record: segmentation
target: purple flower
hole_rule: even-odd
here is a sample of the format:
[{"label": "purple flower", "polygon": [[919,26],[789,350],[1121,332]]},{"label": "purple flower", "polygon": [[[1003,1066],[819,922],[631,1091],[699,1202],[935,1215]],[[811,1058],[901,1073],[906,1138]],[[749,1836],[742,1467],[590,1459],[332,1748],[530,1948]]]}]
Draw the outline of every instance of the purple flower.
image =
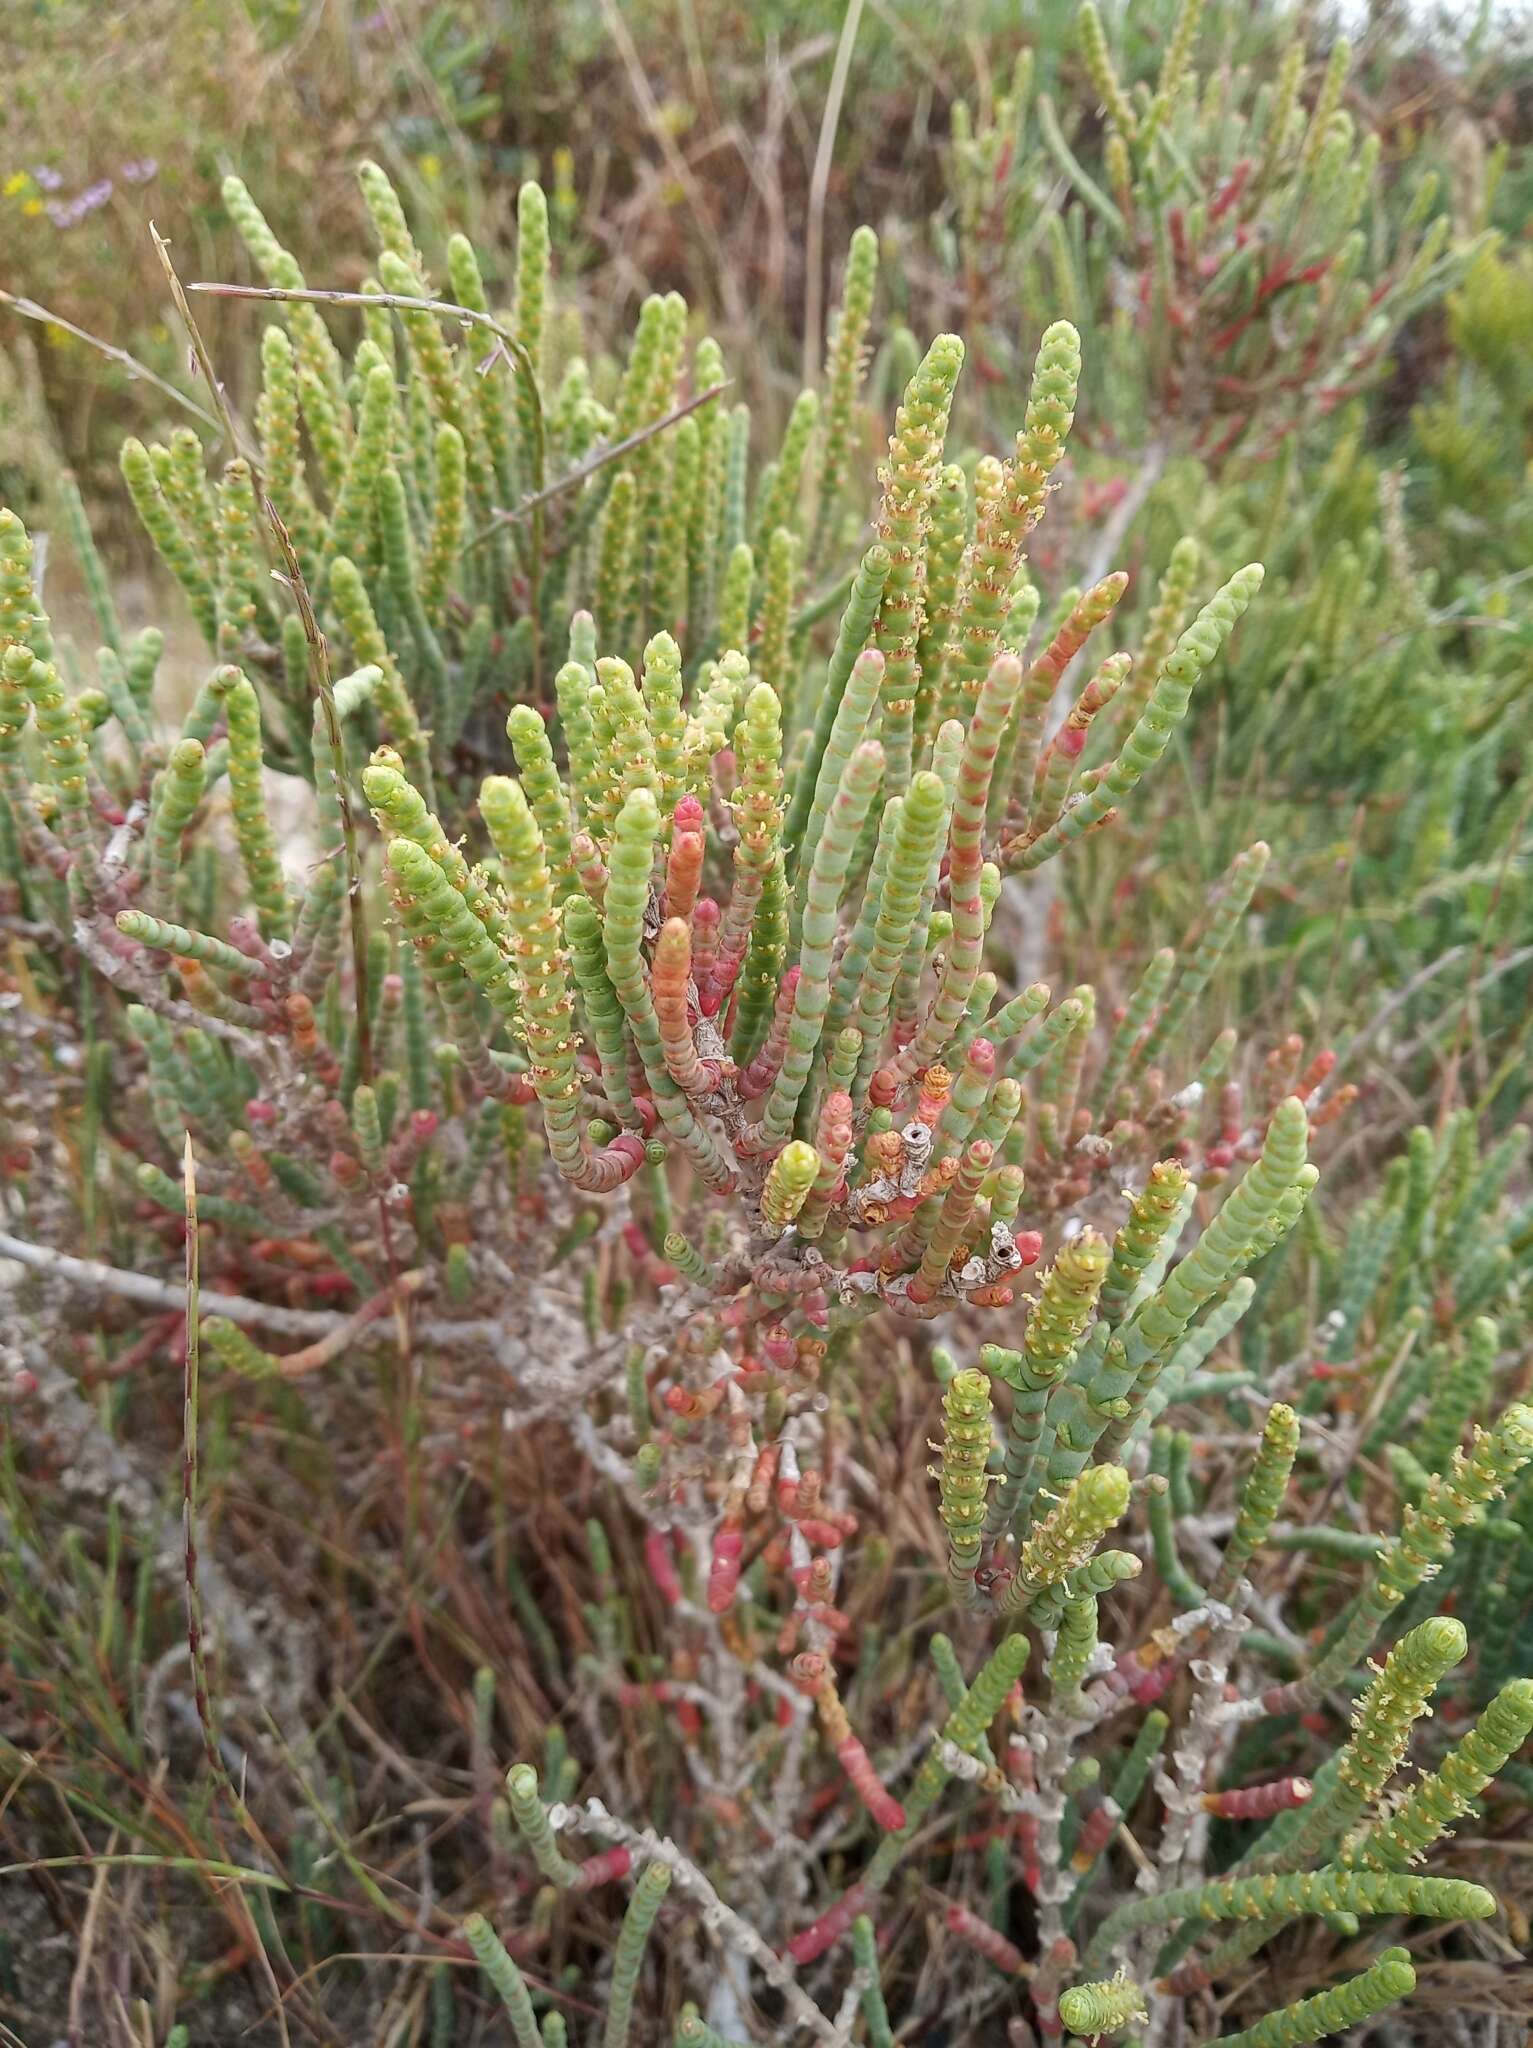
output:
[{"label": "purple flower", "polygon": [[42,192],[57,192],[62,186],[64,181],[62,175],[48,166],[33,166],[30,172],[33,181]]},{"label": "purple flower", "polygon": [[151,157],[132,160],[120,166],[119,175],[124,181],[132,185],[144,184],[152,180],[157,174],[158,168],[157,161]]},{"label": "purple flower", "polygon": [[62,230],[71,229],[103,206],[111,196],[114,188],[111,179],[101,179],[67,201],[51,200],[46,203],[47,215],[54,226]]}]

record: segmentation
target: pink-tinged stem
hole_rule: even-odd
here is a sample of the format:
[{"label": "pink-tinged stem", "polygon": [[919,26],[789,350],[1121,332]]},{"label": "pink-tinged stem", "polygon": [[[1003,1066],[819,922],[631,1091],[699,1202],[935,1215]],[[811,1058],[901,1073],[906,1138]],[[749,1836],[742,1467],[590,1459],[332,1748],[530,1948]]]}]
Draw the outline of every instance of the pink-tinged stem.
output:
[{"label": "pink-tinged stem", "polygon": [[867,1903],[865,1888],[855,1884],[834,1904],[812,1924],[788,1941],[788,1952],[794,1961],[802,1967],[822,1955],[849,1931],[851,1924]]},{"label": "pink-tinged stem", "polygon": [[1201,1800],[1203,1810],[1220,1818],[1235,1820],[1263,1820],[1305,1804],[1311,1796],[1313,1788],[1309,1780],[1295,1775],[1261,1784],[1206,1793]]},{"label": "pink-tinged stem", "polygon": [[690,920],[697,898],[706,845],[706,828],[704,810],[696,797],[689,793],[678,799],[673,812],[673,830],[667,856],[663,916]]},{"label": "pink-tinged stem", "polygon": [[723,1614],[733,1603],[740,1579],[743,1550],[743,1533],[737,1521],[722,1520],[715,1535],[707,1589],[707,1605],[713,1614]]},{"label": "pink-tinged stem", "polygon": [[736,870],[730,901],[719,927],[716,961],[705,987],[700,979],[698,986],[700,1009],[705,1016],[716,1016],[732,992],[747,953],[754,914],[763,889],[763,874],[755,866],[739,865]]},{"label": "pink-tinged stem", "polygon": [[669,1531],[652,1527],[646,1530],[644,1541],[644,1552],[647,1566],[651,1576],[666,1603],[672,1606],[678,1605],[682,1598],[682,1589],[674,1558]]},{"label": "pink-tinged stem", "polygon": [[651,972],[651,993],[667,1071],[685,1095],[693,1099],[709,1095],[718,1086],[719,1062],[702,1060],[698,1054],[689,1009],[688,986],[691,974],[690,932],[684,916],[669,917],[657,938]]},{"label": "pink-tinged stem", "polygon": [[577,1873],[573,1881],[573,1888],[584,1890],[626,1878],[631,1873],[632,1863],[631,1851],[620,1846],[602,1851],[583,1861],[577,1868]]},{"label": "pink-tinged stem", "polygon": [[694,980],[699,990],[701,1007],[701,991],[712,975],[716,964],[720,922],[720,908],[712,896],[702,896],[696,901],[691,918],[692,963]]},{"label": "pink-tinged stem", "polygon": [[740,1099],[746,1101],[758,1098],[771,1087],[785,1055],[800,971],[796,966],[788,971],[778,988],[772,1022],[765,1041],[755,1057],[738,1077],[736,1085]]},{"label": "pink-tinged stem", "polygon": [[1027,1973],[1027,1966],[1019,1949],[1003,1935],[961,1903],[951,1902],[946,1906],[945,1919],[948,1931],[977,1951],[1005,1974],[1016,1976]]},{"label": "pink-tinged stem", "polygon": [[861,1741],[850,1732],[837,1746],[836,1753],[850,1783],[872,1818],[889,1833],[897,1832],[906,1824],[903,1806],[883,1785]]}]

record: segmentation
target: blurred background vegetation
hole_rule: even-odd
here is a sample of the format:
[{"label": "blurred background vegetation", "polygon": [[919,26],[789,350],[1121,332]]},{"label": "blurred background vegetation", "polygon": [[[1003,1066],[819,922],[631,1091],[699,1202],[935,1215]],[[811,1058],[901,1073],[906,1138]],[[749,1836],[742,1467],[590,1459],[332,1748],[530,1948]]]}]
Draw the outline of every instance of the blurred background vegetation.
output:
[{"label": "blurred background vegetation", "polygon": [[[824,266],[864,219],[885,237],[887,301],[925,329],[1012,318],[1023,184],[1003,171],[1005,101],[1019,51],[1030,52],[1034,91],[1051,94],[1082,162],[1099,152],[1102,126],[1072,29],[1074,7],[1050,0],[1024,10],[987,0],[925,8],[909,0],[766,0],[531,0],[506,8],[443,0],[128,0],[8,0],[12,50],[0,125],[5,285],[171,374],[179,367],[147,226],[152,217],[176,239],[183,270],[232,277],[247,267],[220,200],[220,178],[235,167],[314,279],[354,286],[362,241],[357,157],[376,154],[405,193],[423,246],[452,226],[505,257],[519,180],[537,175],[555,199],[560,272],[621,333],[646,290],[680,289],[737,356],[750,335],[749,402],[792,402],[825,288]],[[1386,187],[1435,168],[1459,226],[1490,224],[1524,247],[1533,188],[1533,30],[1488,8],[1429,10],[1378,5],[1357,31],[1346,102],[1361,130],[1378,134]],[[63,327],[44,327],[29,346],[7,321],[6,464],[17,467],[16,410],[28,385],[45,400],[70,462],[112,469],[121,433],[143,424],[143,394],[127,375],[85,356]],[[1224,65],[1267,76],[1296,29],[1320,60],[1337,32],[1330,12],[1222,4],[1205,9],[1200,43]],[[1436,390],[1461,336],[1439,312],[1407,336],[1373,427],[1398,435],[1422,390]],[[1123,10],[1114,53],[1126,83],[1155,76],[1173,9],[1152,0]],[[1475,358],[1516,406],[1515,306],[1505,306],[1499,345],[1474,309]],[[840,41],[850,18],[850,89],[836,95],[831,158],[818,182],[815,167]],[[1430,456],[1462,488],[1446,418]],[[1000,346],[1006,357],[1027,353],[1014,330]]]}]

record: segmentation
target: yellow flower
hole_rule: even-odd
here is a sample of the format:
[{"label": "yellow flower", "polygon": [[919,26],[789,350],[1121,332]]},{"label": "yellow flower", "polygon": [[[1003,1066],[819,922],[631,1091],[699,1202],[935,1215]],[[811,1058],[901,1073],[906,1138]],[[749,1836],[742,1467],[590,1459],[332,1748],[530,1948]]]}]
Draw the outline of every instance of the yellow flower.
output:
[{"label": "yellow flower", "polygon": [[27,190],[33,182],[26,171],[16,171],[7,178],[3,187],[4,196],[13,197]]},{"label": "yellow flower", "polygon": [[44,202],[39,198],[34,196],[25,200],[22,206],[22,211],[24,215],[35,217],[44,211]]},{"label": "yellow flower", "polygon": [[441,158],[435,153],[428,153],[419,160],[419,168],[422,176],[429,182],[433,183],[439,180],[442,171]]}]

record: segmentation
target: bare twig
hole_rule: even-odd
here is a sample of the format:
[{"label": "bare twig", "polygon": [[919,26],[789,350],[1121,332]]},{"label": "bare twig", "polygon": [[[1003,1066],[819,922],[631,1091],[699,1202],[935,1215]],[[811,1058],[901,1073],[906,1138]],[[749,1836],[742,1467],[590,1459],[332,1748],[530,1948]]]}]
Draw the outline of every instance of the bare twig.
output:
[{"label": "bare twig", "polygon": [[[285,578],[294,599],[307,647],[311,680],[325,721],[333,792],[339,814],[347,885],[348,918],[353,970],[353,1001],[360,1082],[370,1087],[374,1078],[370,983],[364,899],[355,825],[346,773],[344,748],[327,645],[319,624],[304,574],[289,533],[269,495],[262,493],[263,508],[285,568]],[[408,1316],[402,1296],[387,1203],[381,1195],[378,1202],[380,1233],[388,1264],[391,1292],[394,1296],[401,1355],[408,1353]]]},{"label": "bare twig", "polygon": [[[183,1149],[185,1240],[185,1285],[182,1489],[184,1580],[187,1639],[196,1711],[207,1763],[217,1792],[221,1793],[242,1830],[276,1868],[282,1867],[229,1775],[215,1727],[199,1582],[197,1536],[199,1424],[200,1321],[199,1240],[194,1150],[189,1131]],[[242,1893],[237,1895],[239,1910],[273,1997],[278,2028],[284,2048],[290,2043],[285,2003],[263,1940]],[[229,1860],[216,1818],[212,1829],[221,1852]]]},{"label": "bare twig", "polygon": [[494,336],[498,345],[480,368],[486,373],[500,353],[511,363],[532,424],[531,468],[534,493],[530,505],[532,522],[526,561],[528,582],[527,613],[532,623],[532,666],[535,695],[540,678],[542,609],[541,586],[544,545],[544,526],[541,499],[546,463],[546,428],[536,367],[524,343],[490,315],[441,299],[378,291],[366,293],[330,288],[249,286],[202,280],[189,286],[192,291],[215,296],[274,302],[298,302],[424,312],[482,329]]},{"label": "bare twig", "polygon": [[186,298],[185,290],[171,260],[169,242],[151,220],[149,231],[158,258],[163,269],[179,315],[186,329],[197,365],[215,403],[231,456],[243,455],[250,463],[252,475],[259,489],[259,466],[253,453],[240,433],[222,383],[217,376],[210,353]]},{"label": "bare twig", "polygon": [[[94,1260],[79,1258],[0,1230],[0,1259],[10,1259],[30,1269],[48,1274],[86,1292],[113,1295],[159,1311],[183,1313],[186,1305],[184,1287]],[[198,1303],[203,1316],[216,1316],[244,1327],[263,1328],[275,1335],[322,1341],[349,1330],[352,1341],[366,1342],[376,1330],[375,1323],[356,1314],[294,1309],[245,1297],[201,1290]],[[504,1316],[460,1319],[438,1318],[420,1326],[420,1339],[442,1347],[482,1344],[503,1358],[507,1329]],[[602,1373],[617,1370],[628,1339],[615,1338],[594,1356]],[[401,1276],[401,1286],[418,1284],[414,1275]]]},{"label": "bare twig", "polygon": [[599,1799],[591,1798],[578,1805],[554,1804],[547,1812],[554,1829],[584,1828],[628,1847],[637,1862],[661,1862],[669,1868],[677,1886],[701,1905],[705,1927],[727,1937],[755,1963],[769,1983],[781,1994],[795,2023],[835,2048],[842,2048],[844,2037],[800,1988],[790,1971],[757,1931],[723,1901],[702,1871],[669,1839],[648,1828],[635,1829],[611,1814]]},{"label": "bare twig", "polygon": [[504,525],[517,522],[556,497],[574,488],[626,453],[649,440],[730,389],[733,380],[724,380],[678,405],[661,417],[617,442],[605,447],[559,479],[521,500],[515,507],[496,510],[492,519],[466,542],[465,551],[478,547]]},{"label": "bare twig", "polygon": [[211,428],[220,427],[219,419],[124,349],[103,339],[28,297],[0,289],[0,304],[24,317],[62,330],[126,369],[131,377],[148,383]]},{"label": "bare twig", "polygon": [[300,302],[349,307],[425,312],[481,328],[493,335],[505,350],[534,409],[536,424],[534,458],[540,476],[545,458],[544,423],[535,367],[523,343],[490,315],[441,299],[383,292],[356,292],[333,288],[255,286],[203,280],[190,283],[187,290],[211,296],[273,302]]},{"label": "bare twig", "polygon": [[185,1223],[185,1317],[183,1405],[182,1499],[184,1582],[188,1645],[197,1711],[209,1767],[216,1784],[238,1810],[240,1803],[231,1785],[213,1725],[199,1592],[196,1526],[198,1485],[200,1328],[199,1297],[199,1244],[195,1164],[191,1133],[186,1135],[183,1152]]},{"label": "bare twig", "polygon": [[[58,1278],[86,1292],[114,1295],[157,1310],[183,1312],[187,1303],[183,1287],[93,1260],[79,1258],[0,1231],[0,1257]],[[279,1335],[310,1338],[328,1337],[349,1319],[333,1311],[298,1310],[231,1295],[203,1290],[200,1295],[201,1311],[247,1327],[263,1327]]]},{"label": "bare twig", "polygon": [[1470,949],[1461,944],[1447,950],[1425,965],[1370,1017],[1368,1023],[1356,1033],[1338,1058],[1338,1065],[1345,1071],[1355,1071],[1362,1051],[1372,1043],[1391,1016],[1408,1003],[1426,985],[1456,963]]}]

